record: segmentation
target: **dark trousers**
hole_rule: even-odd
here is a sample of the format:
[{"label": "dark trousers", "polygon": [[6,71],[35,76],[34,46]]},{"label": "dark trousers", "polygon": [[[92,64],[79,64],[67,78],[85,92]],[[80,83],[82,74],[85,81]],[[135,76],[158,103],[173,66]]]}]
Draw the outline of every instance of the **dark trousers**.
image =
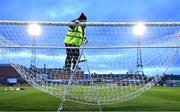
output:
[{"label": "dark trousers", "polygon": [[[65,61],[65,68],[66,70],[70,70],[71,66],[71,63],[73,63],[73,70],[75,66],[77,61],[80,54],[80,52],[79,48],[66,48],[66,53],[67,55]],[[65,44],[66,47],[77,47],[79,46],[75,46],[70,44]]]}]

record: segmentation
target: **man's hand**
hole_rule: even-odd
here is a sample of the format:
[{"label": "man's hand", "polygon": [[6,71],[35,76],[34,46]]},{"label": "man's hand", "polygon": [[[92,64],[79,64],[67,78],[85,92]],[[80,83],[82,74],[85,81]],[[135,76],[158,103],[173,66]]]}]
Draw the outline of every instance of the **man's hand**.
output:
[{"label": "man's hand", "polygon": [[81,22],[79,20],[75,20],[76,25],[77,24]]},{"label": "man's hand", "polygon": [[88,43],[87,37],[84,37],[85,41],[85,43]]}]

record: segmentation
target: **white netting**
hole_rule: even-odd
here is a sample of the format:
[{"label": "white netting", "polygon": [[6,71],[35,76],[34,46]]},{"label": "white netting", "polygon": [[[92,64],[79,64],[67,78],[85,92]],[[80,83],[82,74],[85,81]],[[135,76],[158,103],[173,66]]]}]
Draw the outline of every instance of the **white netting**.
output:
[{"label": "white netting", "polygon": [[[180,24],[171,23],[147,23],[146,32],[139,40],[140,44],[137,44],[137,37],[133,34],[132,29],[135,23],[87,23],[86,29],[88,41],[87,45],[80,49],[84,51],[81,59],[87,61],[79,63],[79,67],[81,67],[81,71],[77,70],[73,73],[72,72],[68,73],[64,72],[63,68],[66,55],[64,44],[63,42],[69,25],[75,23],[42,23],[42,33],[39,37],[34,37],[28,34],[27,30],[28,24],[27,22],[1,22],[0,27],[0,36],[1,56],[5,58],[19,73],[29,84],[43,91],[61,98],[62,98],[65,93],[67,99],[82,103],[93,104],[98,104],[96,103],[105,104],[114,103],[126,101],[135,97],[142,93],[160,80],[163,74],[174,61],[176,57],[179,44],[180,30]],[[141,48],[136,48],[140,45],[145,47]],[[36,45],[33,48],[32,45]],[[138,58],[140,54],[141,58]],[[69,83],[71,77],[72,79]]]}]

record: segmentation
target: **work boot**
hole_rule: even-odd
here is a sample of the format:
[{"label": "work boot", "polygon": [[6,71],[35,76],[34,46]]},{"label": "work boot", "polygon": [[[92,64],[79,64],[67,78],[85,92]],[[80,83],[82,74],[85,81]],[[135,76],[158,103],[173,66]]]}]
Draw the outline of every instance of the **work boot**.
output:
[{"label": "work boot", "polygon": [[81,68],[77,66],[76,70],[81,70]]}]

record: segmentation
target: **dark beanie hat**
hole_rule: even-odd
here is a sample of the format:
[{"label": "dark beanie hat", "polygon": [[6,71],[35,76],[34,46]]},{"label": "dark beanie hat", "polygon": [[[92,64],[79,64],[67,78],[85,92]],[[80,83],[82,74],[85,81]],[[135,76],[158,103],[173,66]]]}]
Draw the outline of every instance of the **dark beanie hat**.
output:
[{"label": "dark beanie hat", "polygon": [[80,18],[79,16],[78,20],[87,20],[87,17],[83,14],[85,13],[81,13]]}]

